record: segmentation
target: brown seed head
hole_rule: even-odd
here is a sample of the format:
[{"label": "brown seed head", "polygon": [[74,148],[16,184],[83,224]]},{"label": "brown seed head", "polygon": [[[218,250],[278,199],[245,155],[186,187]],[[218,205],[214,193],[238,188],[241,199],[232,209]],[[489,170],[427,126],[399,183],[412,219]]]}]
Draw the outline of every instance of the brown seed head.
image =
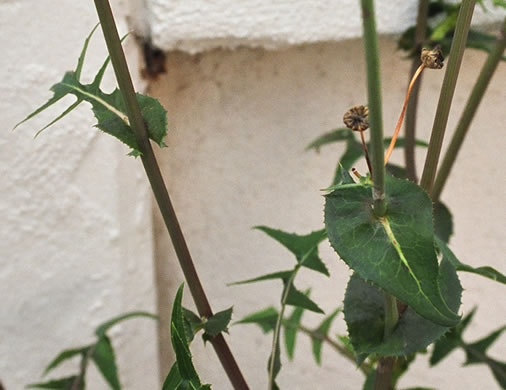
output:
[{"label": "brown seed head", "polygon": [[424,66],[431,69],[441,69],[444,65],[444,57],[440,45],[438,45],[433,49],[431,50],[424,48],[422,50],[420,59]]},{"label": "brown seed head", "polygon": [[369,128],[368,107],[366,106],[355,106],[350,109],[344,114],[343,121],[346,126],[354,131],[364,131]]}]

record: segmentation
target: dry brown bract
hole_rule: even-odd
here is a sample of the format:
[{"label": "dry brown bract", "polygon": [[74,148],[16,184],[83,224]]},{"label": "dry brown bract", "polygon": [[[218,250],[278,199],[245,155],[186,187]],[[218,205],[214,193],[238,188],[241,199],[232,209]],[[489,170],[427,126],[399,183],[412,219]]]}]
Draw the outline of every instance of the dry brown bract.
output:
[{"label": "dry brown bract", "polygon": [[351,108],[344,114],[343,121],[346,126],[354,131],[364,131],[369,128],[368,107],[360,105],[362,106],[356,106]]},{"label": "dry brown bract", "polygon": [[423,65],[428,68],[433,69],[441,69],[444,65],[444,59],[443,52],[438,44],[434,49],[430,50],[426,48],[422,49],[421,56],[420,58]]}]

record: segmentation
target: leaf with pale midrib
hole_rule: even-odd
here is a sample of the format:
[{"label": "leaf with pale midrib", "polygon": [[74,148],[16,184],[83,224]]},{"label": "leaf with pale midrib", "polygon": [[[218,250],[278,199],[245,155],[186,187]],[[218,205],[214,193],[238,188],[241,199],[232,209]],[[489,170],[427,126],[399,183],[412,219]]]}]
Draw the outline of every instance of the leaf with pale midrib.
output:
[{"label": "leaf with pale midrib", "polygon": [[347,185],[336,189],[326,197],[325,210],[325,222],[330,243],[339,255],[361,278],[374,283],[411,307],[420,315],[443,326],[453,326],[459,322],[460,317],[450,309],[442,296],[438,280],[438,261],[434,245],[434,236],[432,210],[432,202],[428,195],[414,183],[387,175],[385,179],[387,214],[380,220],[373,215],[372,186],[366,182],[355,186]]}]

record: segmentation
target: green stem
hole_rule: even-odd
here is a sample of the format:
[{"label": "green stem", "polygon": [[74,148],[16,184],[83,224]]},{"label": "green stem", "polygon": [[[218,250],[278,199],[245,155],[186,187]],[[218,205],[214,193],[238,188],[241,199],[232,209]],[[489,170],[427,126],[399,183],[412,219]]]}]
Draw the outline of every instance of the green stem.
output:
[{"label": "green stem", "polygon": [[[416,182],[417,180],[415,157],[416,135],[416,122],[419,93],[423,76],[420,76],[418,83],[414,85],[412,92],[410,101],[408,105],[406,116],[405,137],[405,146],[404,150],[407,174],[409,180]],[[428,10],[429,0],[419,0],[415,34],[415,41],[414,58],[411,67],[409,80],[411,80],[416,71],[421,64],[420,56],[422,45],[426,38]]]},{"label": "green stem", "polygon": [[288,296],[289,292],[297,273],[301,266],[300,262],[295,268],[290,277],[287,281],[284,287],[282,296],[281,301],[281,307],[277,318],[274,332],[272,345],[269,365],[268,380],[268,390],[273,390],[275,387],[275,359],[279,346],[279,341],[281,329],[281,324],[282,324]]},{"label": "green stem", "polygon": [[450,51],[448,63],[443,82],[435,117],[428,149],[421,181],[421,187],[425,189],[428,193],[431,193],[438,163],[446,127],[456,84],[461,64],[476,0],[463,0],[457,19],[455,32]]},{"label": "green stem", "polygon": [[[94,0],[119,87],[126,106],[127,114],[141,153],[141,159],[171,239],[181,267],[200,316],[210,317],[214,314],[201,284],[172,204],[148,137],[148,135],[135,92],[110,5],[108,0]],[[210,340],[232,384],[235,389],[249,389],[237,364],[223,336],[221,334]]]},{"label": "green stem", "polygon": [[367,73],[368,104],[369,112],[372,163],[374,186],[373,192],[374,206],[374,211],[377,216],[383,216],[386,212],[386,206],[384,190],[384,178],[385,174],[384,159],[382,108],[379,56],[378,41],[376,30],[375,13],[373,0],[361,0],[362,15],[364,39]]},{"label": "green stem", "polygon": [[445,185],[468,131],[482,99],[493,75],[501,59],[506,47],[506,17],[495,45],[482,68],[461,116],[456,129],[437,175],[432,192],[432,197],[434,201],[438,200]]}]

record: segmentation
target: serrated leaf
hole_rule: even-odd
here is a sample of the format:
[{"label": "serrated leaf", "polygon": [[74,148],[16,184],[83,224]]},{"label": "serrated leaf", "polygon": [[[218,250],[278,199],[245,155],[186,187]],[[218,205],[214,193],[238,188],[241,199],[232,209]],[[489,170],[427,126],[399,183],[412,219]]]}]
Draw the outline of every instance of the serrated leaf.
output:
[{"label": "serrated leaf", "polygon": [[231,308],[224,310],[214,314],[214,315],[207,319],[203,326],[205,332],[204,335],[204,340],[209,340],[215,337],[222,332],[228,332],[228,326],[231,320],[233,308]]},{"label": "serrated leaf", "polygon": [[328,333],[333,321],[341,310],[337,309],[324,319],[318,327],[314,332],[317,337],[312,338],[312,347],[313,355],[317,364],[321,366],[321,353],[324,339],[328,336]]},{"label": "serrated leaf", "polygon": [[289,270],[285,271],[281,271],[264,275],[250,279],[245,280],[236,282],[229,284],[231,286],[237,285],[248,284],[262,281],[275,280],[280,279],[284,281],[289,279],[293,273],[295,271],[293,270]]},{"label": "serrated leaf", "polygon": [[438,281],[438,261],[434,246],[434,236],[432,216],[432,202],[428,195],[414,183],[387,175],[385,179],[387,214],[381,218],[376,218],[373,213],[372,186],[366,182],[358,186],[338,188],[326,197],[325,210],[325,223],[331,245],[345,262],[362,278],[374,283],[411,307],[420,315],[443,326],[453,326],[459,322],[460,317],[448,307],[441,294],[441,288]]},{"label": "serrated leaf", "polygon": [[79,355],[83,356],[89,351],[90,346],[83,347],[72,349],[64,350],[53,359],[46,368],[43,374],[45,376],[52,370],[57,367],[63,362],[72,358]]},{"label": "serrated leaf", "polygon": [[[184,322],[184,316],[183,311],[182,302],[184,287],[184,283],[182,283],[177,291],[174,299],[171,317],[171,323],[177,331],[181,340],[185,347],[189,351],[188,342],[186,338],[186,334]],[[187,378],[182,377],[186,380]]]},{"label": "serrated leaf", "polygon": [[[293,311],[291,315],[283,322],[284,326],[285,345],[287,353],[289,360],[293,360],[294,356],[297,335],[299,326],[304,312],[304,308],[296,307]],[[308,292],[305,294],[309,294],[309,290]]]},{"label": "serrated leaf", "polygon": [[184,336],[179,333],[174,322],[172,322],[171,327],[171,336],[173,348],[176,356],[176,361],[178,366],[178,370],[180,374],[182,379],[192,382],[195,386],[200,386],[200,380],[194,366],[192,362],[192,357],[187,344]]},{"label": "serrated leaf", "polygon": [[[108,60],[104,64],[91,84],[81,84],[80,78],[88,43],[95,28],[86,40],[75,71],[66,72],[62,81],[52,86],[53,96],[44,104],[38,108],[15,126],[15,128],[27,121],[68,95],[74,95],[77,100],[54,120],[37,132],[37,135],[42,131],[55,123],[69,113],[81,103],[85,101],[91,104],[93,112],[98,121],[96,127],[120,140],[132,149],[130,154],[136,156],[141,154],[137,144],[135,135],[130,125],[122,95],[117,88],[110,95],[100,90],[100,85]],[[167,133],[167,115],[165,109],[156,99],[144,95],[136,94],[147,129],[149,137],[161,147],[166,146],[163,141]]]},{"label": "serrated leaf", "polygon": [[235,324],[257,324],[261,328],[264,333],[267,333],[274,330],[276,325],[277,320],[279,313],[274,307],[268,307],[268,308],[252,314],[247,316],[239,321],[235,322]]},{"label": "serrated leaf", "polygon": [[484,266],[475,268],[460,262],[454,254],[449,248],[446,243],[441,240],[436,238],[435,242],[436,246],[441,252],[444,258],[448,259],[449,262],[455,267],[457,271],[460,271],[472,273],[483,276],[503,284],[506,284],[506,276],[492,267],[488,266]]},{"label": "serrated leaf", "polygon": [[274,229],[264,226],[257,226],[255,228],[265,233],[278,242],[295,255],[297,262],[303,266],[326,275],[329,276],[328,269],[318,255],[318,244],[322,242],[326,237],[325,230],[314,231],[306,235],[298,235],[294,233],[288,233],[280,230]]},{"label": "serrated leaf", "polygon": [[113,390],[121,390],[121,387],[118,375],[118,371],[115,359],[115,356],[113,348],[109,338],[104,335],[99,339],[94,348],[93,353],[91,357],[98,369],[100,371],[104,378]]},{"label": "serrated leaf", "polygon": [[318,305],[302,292],[296,289],[293,283],[290,287],[285,303],[288,305],[299,307],[318,313],[324,314],[324,312]]},{"label": "serrated leaf", "polygon": [[501,335],[506,329],[506,325],[501,327],[487,336],[471,344],[467,344],[464,348],[466,352],[466,359],[465,364],[467,365],[479,363],[483,363],[485,359],[486,352],[490,347]]},{"label": "serrated leaf", "polygon": [[448,243],[453,232],[453,218],[451,213],[446,205],[439,201],[434,204],[434,211],[433,209],[434,217],[434,232],[437,237],[446,243]]},{"label": "serrated leaf", "polygon": [[39,389],[66,390],[84,390],[83,381],[78,387],[74,387],[75,382],[78,380],[78,376],[72,376],[64,378],[60,379],[52,380],[46,382],[27,385],[26,388]]},{"label": "serrated leaf", "polygon": [[162,387],[162,390],[174,390],[178,388],[182,381],[182,379],[179,373],[179,371],[177,363],[174,363],[165,380]]},{"label": "serrated leaf", "polygon": [[[449,328],[434,323],[422,317],[409,307],[405,310],[392,334],[384,339],[384,293],[377,288],[362,279],[355,273],[351,278],[346,291],[344,311],[350,339],[357,354],[371,354],[381,356],[406,356],[424,349],[447,332]],[[440,266],[440,282],[444,287],[443,296],[447,301],[451,309],[457,311],[460,306],[460,299],[462,288],[457,277],[455,270],[448,261],[443,260]]]},{"label": "serrated leaf", "polygon": [[451,328],[449,332],[447,333],[434,344],[434,348],[431,355],[430,360],[430,365],[433,366],[437,364],[463,343],[462,338],[462,334],[471,321],[475,313],[476,309],[475,307],[469,314],[465,316],[461,322],[455,327]]},{"label": "serrated leaf", "polygon": [[154,319],[158,319],[158,316],[155,315],[148,312],[140,311],[133,312],[129,312],[118,316],[112,319],[107,321],[96,328],[95,333],[99,338],[105,335],[108,330],[114,326],[124,321],[135,318],[144,317]]},{"label": "serrated leaf", "polygon": [[183,310],[184,322],[186,334],[187,339],[189,343],[193,340],[196,333],[201,330],[204,326],[202,319],[198,315],[194,313],[190,310],[183,307],[182,310]]}]

